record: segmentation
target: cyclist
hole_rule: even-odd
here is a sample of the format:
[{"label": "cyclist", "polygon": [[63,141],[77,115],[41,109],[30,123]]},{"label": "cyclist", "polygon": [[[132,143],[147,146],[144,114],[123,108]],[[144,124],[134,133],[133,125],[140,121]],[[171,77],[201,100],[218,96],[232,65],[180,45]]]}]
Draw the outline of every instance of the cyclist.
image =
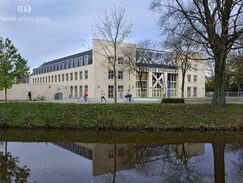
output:
[{"label": "cyclist", "polygon": [[83,97],[85,102],[86,100],[87,102],[87,99],[88,95],[86,91],[85,92]]},{"label": "cyclist", "polygon": [[132,94],[130,94],[129,90],[128,90],[125,96],[125,98],[129,99],[129,102],[131,102]]}]

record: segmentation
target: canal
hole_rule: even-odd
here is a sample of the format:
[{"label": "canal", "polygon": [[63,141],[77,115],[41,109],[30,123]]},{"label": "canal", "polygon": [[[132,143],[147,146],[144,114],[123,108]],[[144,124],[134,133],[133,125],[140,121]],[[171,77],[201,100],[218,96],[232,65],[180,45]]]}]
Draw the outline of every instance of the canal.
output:
[{"label": "canal", "polygon": [[105,132],[70,130],[2,130],[0,132],[0,178],[1,182],[41,182],[62,183],[70,182],[74,183],[83,182],[95,182],[100,183],[117,182],[136,183],[149,182],[153,183],[170,182],[215,182],[219,183],[230,182],[242,182],[243,178],[243,132],[175,132],[127,132],[109,131]]}]

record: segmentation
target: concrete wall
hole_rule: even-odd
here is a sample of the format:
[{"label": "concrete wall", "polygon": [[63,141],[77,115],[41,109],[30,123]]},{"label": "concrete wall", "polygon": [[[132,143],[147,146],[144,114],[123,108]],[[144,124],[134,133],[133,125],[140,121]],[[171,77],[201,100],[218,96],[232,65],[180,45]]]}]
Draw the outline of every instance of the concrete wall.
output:
[{"label": "concrete wall", "polygon": [[[67,99],[69,96],[69,87],[65,86],[55,85],[39,84],[29,84],[25,83],[27,84],[14,84],[12,88],[7,90],[7,94],[8,100],[28,100],[28,92],[31,91],[32,95],[32,99],[36,99],[38,95],[41,96],[45,96],[46,100],[54,100],[55,94],[58,92],[62,92],[63,94],[63,99]],[[4,100],[5,94],[4,96],[4,91],[0,91],[0,100]]]}]

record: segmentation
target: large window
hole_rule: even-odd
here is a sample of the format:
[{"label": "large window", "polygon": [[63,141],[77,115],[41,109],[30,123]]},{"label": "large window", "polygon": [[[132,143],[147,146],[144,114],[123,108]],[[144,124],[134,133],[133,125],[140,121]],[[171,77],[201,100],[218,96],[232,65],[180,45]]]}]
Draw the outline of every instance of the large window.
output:
[{"label": "large window", "polygon": [[83,57],[79,57],[79,66],[82,66],[83,64]]},{"label": "large window", "polygon": [[59,73],[58,78],[58,82],[61,82],[61,75]]},{"label": "large window", "polygon": [[66,63],[66,69],[70,68],[69,67],[69,60],[67,60]]},{"label": "large window", "polygon": [[55,75],[55,82],[57,82],[57,75]]},{"label": "large window", "polygon": [[88,85],[85,85],[85,89],[84,87],[85,92],[89,93],[88,92]]},{"label": "large window", "polygon": [[62,69],[65,69],[65,62],[62,62]]},{"label": "large window", "polygon": [[191,82],[191,75],[187,75],[188,81],[189,82]]},{"label": "large window", "polygon": [[66,73],[66,81],[70,80],[69,79],[69,75],[70,74]]},{"label": "large window", "polygon": [[62,80],[64,83],[65,77],[64,79],[64,74],[62,74]]},{"label": "large window", "polygon": [[164,81],[164,73],[154,73],[156,72],[152,73],[152,88],[153,86],[152,95],[154,97],[161,97],[163,96],[165,92]]},{"label": "large window", "polygon": [[191,88],[189,87],[187,87],[187,97],[191,97]]},{"label": "large window", "polygon": [[124,96],[124,92],[123,94],[124,90],[123,92],[123,86],[122,85],[118,85],[118,97],[123,98]]},{"label": "large window", "polygon": [[78,65],[78,58],[75,58],[74,61],[74,67],[77,67]]},{"label": "large window", "polygon": [[193,97],[197,97],[197,87],[194,87],[193,90]]},{"label": "large window", "polygon": [[88,71],[86,69],[85,74],[85,79],[88,79]]},{"label": "large window", "polygon": [[123,79],[123,71],[118,71],[118,79]]},{"label": "large window", "polygon": [[197,82],[197,75],[194,75],[194,77],[193,81],[196,82]]},{"label": "large window", "polygon": [[79,97],[82,97],[83,95],[83,88],[81,84],[79,87]]},{"label": "large window", "polygon": [[113,75],[114,75],[112,70],[108,70],[108,79],[113,79]]},{"label": "large window", "polygon": [[73,98],[73,86],[70,86],[70,98]]},{"label": "large window", "polygon": [[52,76],[52,81],[51,81],[53,84],[54,80],[54,76]]},{"label": "large window", "polygon": [[85,55],[84,58],[84,65],[88,65],[88,60],[89,56],[87,55]]},{"label": "large window", "polygon": [[73,59],[70,59],[70,68],[74,67],[73,66]]},{"label": "large window", "polygon": [[75,86],[75,90],[74,95],[76,99],[78,96],[78,88],[79,87]]},{"label": "large window", "polygon": [[73,81],[73,73],[70,73],[70,81]]},{"label": "large window", "polygon": [[171,97],[175,97],[176,95],[176,79],[177,75],[175,74],[168,74],[169,86],[168,85],[169,89],[169,96]]},{"label": "large window", "polygon": [[123,64],[123,57],[119,57],[118,60],[118,64]]},{"label": "large window", "polygon": [[79,77],[81,81],[83,79],[83,75],[82,71],[79,72],[80,77]]},{"label": "large window", "polygon": [[78,78],[78,74],[79,73],[75,72],[75,80],[79,79]]},{"label": "large window", "polygon": [[50,76],[48,76],[48,83],[50,83]]},{"label": "large window", "polygon": [[113,98],[114,96],[114,86],[113,85],[109,85],[108,88],[108,96],[109,98]]}]

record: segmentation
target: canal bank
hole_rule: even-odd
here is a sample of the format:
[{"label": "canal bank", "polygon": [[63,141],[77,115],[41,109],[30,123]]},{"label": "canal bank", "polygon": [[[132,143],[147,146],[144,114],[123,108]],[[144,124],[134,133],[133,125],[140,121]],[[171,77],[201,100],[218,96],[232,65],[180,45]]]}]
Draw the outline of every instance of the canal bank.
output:
[{"label": "canal bank", "polygon": [[230,104],[225,108],[221,108],[208,104],[115,104],[66,104],[44,103],[9,103],[7,104],[0,104],[0,126],[3,128],[64,128],[81,129],[104,130],[112,129],[115,130],[150,130],[154,131],[161,130],[239,130],[243,129],[243,105],[237,104]]}]

